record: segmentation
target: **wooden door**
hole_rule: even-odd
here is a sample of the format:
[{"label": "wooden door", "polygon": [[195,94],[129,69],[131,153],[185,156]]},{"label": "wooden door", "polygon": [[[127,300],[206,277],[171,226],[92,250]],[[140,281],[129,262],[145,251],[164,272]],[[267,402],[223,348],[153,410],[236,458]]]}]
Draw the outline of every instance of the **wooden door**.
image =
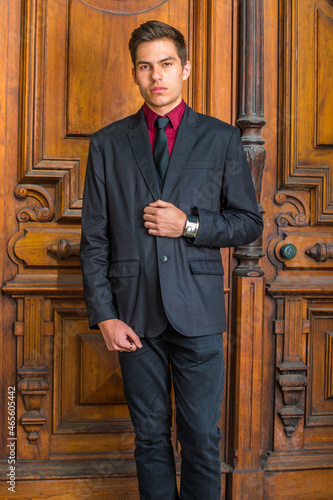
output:
[{"label": "wooden door", "polygon": [[[2,450],[0,465],[0,496],[4,498],[51,498],[138,499],[133,452],[133,433],[123,393],[117,357],[106,350],[100,333],[88,329],[83,296],[79,261],[80,215],[87,149],[91,133],[108,123],[138,110],[142,99],[132,81],[127,41],[133,28],[149,19],[159,19],[174,25],[186,35],[193,72],[185,90],[185,100],[196,110],[240,126],[265,224],[264,237],[252,245],[222,253],[226,272],[225,295],[229,319],[224,339],[226,375],[221,421],[221,469],[222,497],[239,500],[300,498],[317,499],[333,497],[332,402],[333,398],[332,161],[332,1],[328,0],[72,0],[3,0],[0,4],[1,63],[0,96],[1,233],[2,239],[0,266],[3,286],[0,313],[1,328]],[[15,494],[8,490],[10,447],[15,448]],[[14,432],[11,414],[14,400]]]},{"label": "wooden door", "polygon": [[275,396],[272,450],[265,465],[267,498],[331,498],[333,489],[333,395],[332,391],[333,363],[332,352],[333,306],[332,243],[333,203],[333,120],[333,6],[331,1],[308,0],[301,2],[294,0],[280,1],[279,20],[279,78],[277,166],[277,180],[270,211],[271,234],[268,238],[267,255],[276,275],[268,283],[268,294],[273,297],[276,308],[272,329],[275,340]]},{"label": "wooden door", "polygon": [[[64,497],[68,488],[69,499],[92,495],[96,498],[138,498],[133,454],[134,438],[122,386],[121,376],[116,353],[108,352],[99,331],[89,331],[83,297],[79,258],[80,224],[84,177],[89,140],[94,131],[111,122],[133,113],[143,104],[131,75],[131,64],[127,43],[133,29],[146,20],[156,18],[178,27],[187,37],[190,57],[195,64],[193,77],[185,89],[184,98],[194,109],[232,120],[232,10],[227,6],[218,11],[201,1],[134,0],[121,2],[114,0],[28,0],[2,5],[7,33],[15,29],[15,39],[9,37],[8,46],[15,54],[8,53],[6,61],[17,71],[8,70],[5,92],[18,117],[6,116],[18,143],[6,144],[12,156],[11,170],[4,173],[6,187],[3,204],[11,207],[11,218],[6,220],[7,249],[3,308],[11,313],[3,319],[7,329],[3,344],[5,368],[4,386],[16,387],[16,443],[17,473],[16,498],[26,498],[27,488],[31,497]],[[223,70],[225,77],[223,89],[217,85],[217,73]],[[224,93],[226,100],[207,98]],[[9,438],[5,419],[3,439]],[[7,465],[4,461],[2,478],[6,478]],[[228,468],[223,465],[223,485]],[[212,61],[219,60],[219,65],[214,67]]]}]

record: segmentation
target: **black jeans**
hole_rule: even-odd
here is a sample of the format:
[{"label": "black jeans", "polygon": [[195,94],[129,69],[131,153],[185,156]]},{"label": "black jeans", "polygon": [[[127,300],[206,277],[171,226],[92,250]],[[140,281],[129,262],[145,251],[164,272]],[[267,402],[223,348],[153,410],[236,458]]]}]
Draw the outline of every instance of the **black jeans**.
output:
[{"label": "black jeans", "polygon": [[175,396],[178,438],[181,445],[181,483],[180,496],[181,500],[220,500],[221,484],[220,461],[220,432],[218,427],[224,380],[224,364],[221,334],[193,337],[186,337],[177,332],[169,326],[163,334],[155,338],[141,339],[143,347],[133,352],[120,352],[119,357],[123,378],[124,388],[135,433],[135,456],[141,500],[175,500],[179,498],[177,490],[173,449],[170,441],[172,409],[170,397],[171,381],[172,376]]}]

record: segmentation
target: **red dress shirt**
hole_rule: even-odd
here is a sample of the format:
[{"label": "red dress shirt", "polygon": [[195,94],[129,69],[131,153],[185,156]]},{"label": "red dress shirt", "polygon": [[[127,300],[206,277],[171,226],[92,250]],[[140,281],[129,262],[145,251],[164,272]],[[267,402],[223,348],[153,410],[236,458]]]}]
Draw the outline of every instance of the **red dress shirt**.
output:
[{"label": "red dress shirt", "polygon": [[[184,113],[185,109],[185,103],[183,99],[180,104],[173,109],[166,115],[170,120],[169,124],[167,125],[166,132],[167,138],[168,140],[169,156],[170,158],[175,141],[180,123]],[[143,111],[147,125],[152,150],[152,154],[154,151],[154,145],[156,134],[155,119],[160,116],[152,110],[144,103],[143,107]]]}]

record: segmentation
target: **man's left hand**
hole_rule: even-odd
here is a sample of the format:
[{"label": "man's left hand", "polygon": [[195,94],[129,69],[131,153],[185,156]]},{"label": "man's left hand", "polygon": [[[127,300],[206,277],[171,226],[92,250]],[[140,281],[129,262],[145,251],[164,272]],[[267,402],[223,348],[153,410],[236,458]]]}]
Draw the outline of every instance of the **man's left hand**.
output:
[{"label": "man's left hand", "polygon": [[187,216],[186,214],[172,204],[162,200],[158,200],[151,203],[145,208],[143,217],[145,221],[144,225],[148,230],[149,234],[156,236],[158,236],[174,238],[182,236],[186,224]]}]

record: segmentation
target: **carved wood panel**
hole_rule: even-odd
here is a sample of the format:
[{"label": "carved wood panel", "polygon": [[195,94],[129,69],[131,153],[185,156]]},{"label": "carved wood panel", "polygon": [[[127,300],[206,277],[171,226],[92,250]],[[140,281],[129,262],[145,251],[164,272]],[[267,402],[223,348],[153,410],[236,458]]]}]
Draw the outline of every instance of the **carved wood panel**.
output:
[{"label": "carved wood panel", "polygon": [[132,428],[124,395],[118,358],[116,352],[108,352],[105,348],[104,341],[99,331],[91,332],[86,319],[85,307],[83,303],[77,305],[75,310],[71,309],[70,304],[54,303],[54,343],[52,359],[53,381],[53,406],[52,433],[50,447],[50,455],[64,453],[67,457],[71,450],[76,453],[79,449],[87,454],[93,455],[97,453],[111,454],[124,449],[131,449],[133,445],[131,436]]},{"label": "carved wood panel", "polygon": [[331,112],[332,107],[333,87],[332,67],[333,63],[333,8],[331,0],[282,0],[281,5],[281,40],[282,44],[280,84],[281,90],[281,111],[279,127],[280,143],[280,168],[281,182],[286,186],[298,187],[303,186],[311,191],[311,224],[330,224],[333,220],[333,188],[332,184],[333,156],[333,128]]}]

